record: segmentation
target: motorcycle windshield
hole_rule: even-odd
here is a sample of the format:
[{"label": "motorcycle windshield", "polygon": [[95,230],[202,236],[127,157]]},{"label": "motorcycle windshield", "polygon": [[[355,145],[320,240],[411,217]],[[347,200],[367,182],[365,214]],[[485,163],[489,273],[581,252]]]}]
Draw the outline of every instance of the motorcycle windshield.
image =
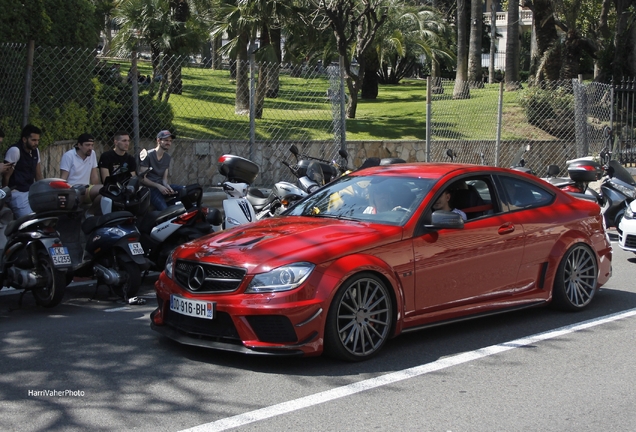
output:
[{"label": "motorcycle windshield", "polygon": [[324,185],[324,177],[322,169],[320,165],[317,161],[311,161],[308,166],[306,175],[313,181],[320,185]]},{"label": "motorcycle windshield", "polygon": [[626,183],[631,185],[636,186],[636,182],[630,173],[616,160],[609,160],[609,166],[613,171],[612,176]]}]

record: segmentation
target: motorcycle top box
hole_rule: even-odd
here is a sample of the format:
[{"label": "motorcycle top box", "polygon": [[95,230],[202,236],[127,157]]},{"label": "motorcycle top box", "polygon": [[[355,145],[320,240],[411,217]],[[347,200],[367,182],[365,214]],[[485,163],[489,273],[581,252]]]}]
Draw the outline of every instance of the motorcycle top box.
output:
[{"label": "motorcycle top box", "polygon": [[570,163],[567,168],[569,177],[574,181],[587,183],[596,181],[602,178],[603,170],[600,164],[591,160],[580,160]]},{"label": "motorcycle top box", "polygon": [[32,210],[37,213],[53,211],[67,211],[74,210],[77,205],[77,193],[76,189],[71,187],[67,181],[57,178],[48,178],[37,181],[31,185],[28,196],[29,204]]},{"label": "motorcycle top box", "polygon": [[241,182],[249,184],[253,183],[258,173],[259,169],[255,163],[247,159],[233,155],[224,155],[219,158],[219,172],[233,182]]}]

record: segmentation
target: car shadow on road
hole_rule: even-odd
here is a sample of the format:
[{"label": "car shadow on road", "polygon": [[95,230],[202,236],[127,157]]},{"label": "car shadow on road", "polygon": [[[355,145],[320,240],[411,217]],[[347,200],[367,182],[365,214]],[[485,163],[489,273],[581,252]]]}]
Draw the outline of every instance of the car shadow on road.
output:
[{"label": "car shadow on road", "polygon": [[343,376],[392,372],[434,362],[442,358],[499,344],[568,326],[627,310],[636,308],[636,294],[616,289],[601,289],[589,307],[580,312],[564,312],[545,307],[537,307],[429,328],[403,334],[391,340],[375,358],[359,363],[351,363],[332,359],[326,356],[302,358],[294,357],[274,357],[239,354],[183,345],[162,337],[159,345],[173,356],[181,355],[192,361],[264,373],[306,376]]}]

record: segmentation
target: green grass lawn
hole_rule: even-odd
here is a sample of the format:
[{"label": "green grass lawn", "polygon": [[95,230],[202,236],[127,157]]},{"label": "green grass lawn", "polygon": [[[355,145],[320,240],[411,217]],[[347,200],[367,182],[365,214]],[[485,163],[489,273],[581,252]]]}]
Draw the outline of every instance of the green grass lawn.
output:
[{"label": "green grass lawn", "polygon": [[[249,116],[235,114],[235,81],[230,79],[229,71],[186,67],[182,69],[183,91],[181,95],[173,94],[169,100],[174,112],[174,125],[181,136],[196,137],[211,137],[245,140],[249,135]],[[332,107],[326,96],[329,83],[325,77],[293,77],[282,71],[280,77],[280,91],[277,98],[266,99],[262,118],[256,120],[256,139],[297,139],[316,140],[333,138]],[[380,85],[377,100],[358,99],[356,118],[346,120],[347,140],[424,140],[426,136],[426,80],[405,79],[398,85]],[[486,85],[482,88],[470,90],[470,99],[453,99],[453,81],[443,84],[444,93],[433,95],[431,105],[432,139],[493,140],[496,136],[499,85]],[[517,93],[504,92],[504,120],[528,126],[523,111],[517,103]],[[516,139],[521,137],[519,127],[507,127],[503,124],[502,139]],[[149,63],[139,61],[140,74],[150,75],[152,71]],[[122,62],[122,71],[127,73],[129,65]]]}]

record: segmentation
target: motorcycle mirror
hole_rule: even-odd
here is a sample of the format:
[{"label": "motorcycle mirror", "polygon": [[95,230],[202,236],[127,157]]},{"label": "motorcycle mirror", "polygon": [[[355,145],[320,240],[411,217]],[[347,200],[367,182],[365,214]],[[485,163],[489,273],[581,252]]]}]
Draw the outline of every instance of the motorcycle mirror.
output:
[{"label": "motorcycle mirror", "polygon": [[139,155],[139,159],[142,161],[144,161],[147,156],[147,151],[146,149],[142,149]]},{"label": "motorcycle mirror", "polygon": [[348,158],[348,154],[346,150],[342,149],[339,150],[339,154],[343,159],[347,160]]},{"label": "motorcycle mirror", "polygon": [[452,162],[454,158],[455,158],[457,154],[450,148],[446,150],[446,154],[451,160]]},{"label": "motorcycle mirror", "polygon": [[291,153],[295,155],[296,156],[300,155],[299,154],[299,151],[297,147],[294,145],[293,144],[290,148]]},{"label": "motorcycle mirror", "polygon": [[552,165],[548,165],[547,174],[550,177],[554,177],[558,175],[560,173],[560,169],[558,165],[550,164]]}]

